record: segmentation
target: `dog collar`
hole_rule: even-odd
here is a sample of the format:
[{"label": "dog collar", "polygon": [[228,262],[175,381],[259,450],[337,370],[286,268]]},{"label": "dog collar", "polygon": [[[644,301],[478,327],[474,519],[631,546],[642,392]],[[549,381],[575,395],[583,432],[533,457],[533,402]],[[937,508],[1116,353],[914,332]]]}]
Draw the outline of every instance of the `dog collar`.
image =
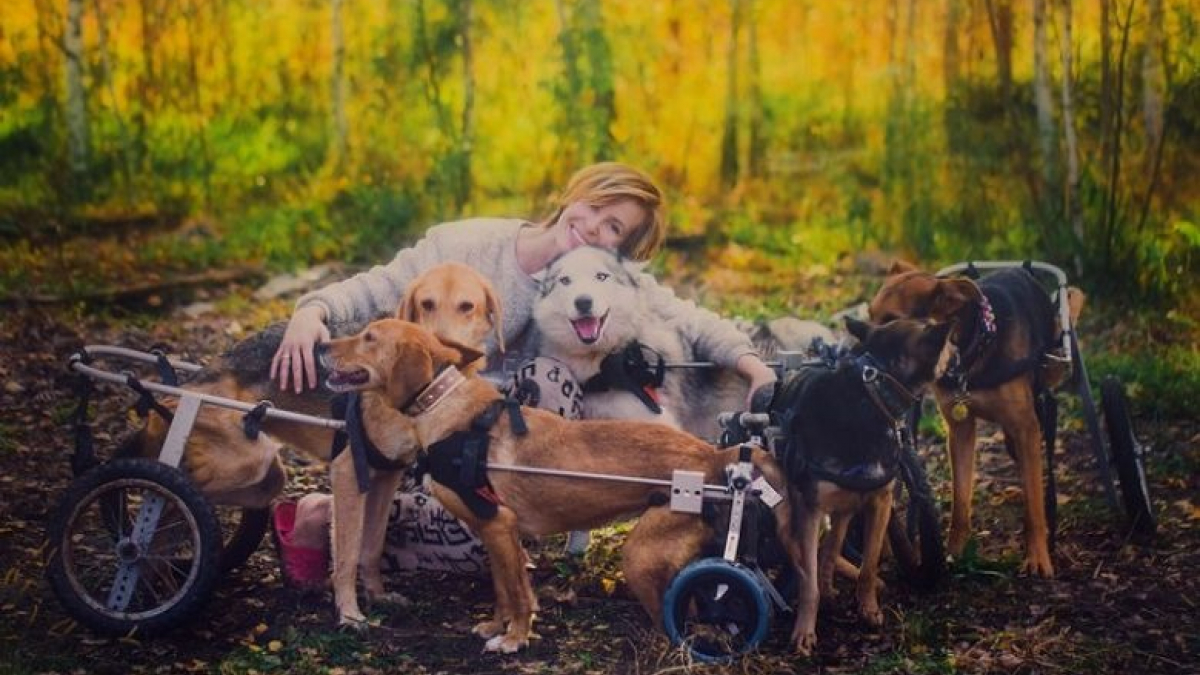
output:
[{"label": "dog collar", "polygon": [[430,410],[467,379],[455,366],[447,365],[437,375],[434,379],[401,408],[401,412],[414,418]]}]

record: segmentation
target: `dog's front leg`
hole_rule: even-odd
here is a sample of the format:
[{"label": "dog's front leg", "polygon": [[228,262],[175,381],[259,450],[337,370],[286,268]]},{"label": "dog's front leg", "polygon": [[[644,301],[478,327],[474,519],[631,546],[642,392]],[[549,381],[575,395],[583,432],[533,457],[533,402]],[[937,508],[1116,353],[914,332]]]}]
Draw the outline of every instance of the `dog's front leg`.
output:
[{"label": "dog's front leg", "polygon": [[883,616],[878,603],[878,591],[879,585],[878,572],[879,562],[891,513],[893,498],[892,482],[869,497],[864,520],[864,543],[863,558],[856,587],[859,613],[869,625],[880,626],[883,622]]},{"label": "dog's front leg", "polygon": [[[818,543],[820,524],[822,513],[816,504],[801,506],[799,520],[798,535],[803,548],[802,563],[798,587],[798,608],[792,636],[793,643],[797,652],[804,655],[811,655],[817,641],[815,627],[820,598],[819,593],[818,568]],[[803,497],[799,497],[794,503],[800,503]]]},{"label": "dog's front leg", "polygon": [[335,458],[330,467],[330,477],[333,494],[332,546],[333,569],[332,582],[339,625],[364,628],[366,624],[366,618],[359,608],[356,592],[357,569],[363,544],[364,514],[366,499],[360,492],[357,484],[351,453],[345,452]]},{"label": "dog's front leg", "polygon": [[999,420],[1004,431],[1007,443],[1015,459],[1021,477],[1025,504],[1025,558],[1021,567],[1022,572],[1048,578],[1055,575],[1049,552],[1049,530],[1046,518],[1041,453],[1041,433],[1031,398],[1021,400],[1021,404],[1011,406],[1005,410],[1004,418]]},{"label": "dog's front leg", "polygon": [[483,635],[483,629],[490,631],[503,626],[507,622],[507,630],[501,634],[495,634],[487,640],[484,651],[506,653],[514,653],[527,646],[532,629],[533,601],[534,596],[527,572],[524,567],[524,556],[518,532],[516,515],[511,509],[501,506],[494,517],[478,524],[478,532],[489,554],[497,603],[495,619],[491,624],[476,626],[474,633]]},{"label": "dog's front leg", "polygon": [[385,591],[381,571],[381,561],[386,541],[390,509],[395,498],[395,494],[403,480],[404,474],[401,470],[400,471],[374,472],[366,499],[361,558],[359,562],[360,574],[368,601],[405,605],[409,602],[402,594],[396,592],[390,593]]},{"label": "dog's front leg", "polygon": [[976,467],[976,423],[973,415],[969,415],[965,420],[955,422],[950,413],[951,402],[947,400],[941,407],[943,416],[949,427],[948,443],[952,477],[952,510],[948,546],[950,554],[956,557],[961,556],[971,533],[971,516]]}]

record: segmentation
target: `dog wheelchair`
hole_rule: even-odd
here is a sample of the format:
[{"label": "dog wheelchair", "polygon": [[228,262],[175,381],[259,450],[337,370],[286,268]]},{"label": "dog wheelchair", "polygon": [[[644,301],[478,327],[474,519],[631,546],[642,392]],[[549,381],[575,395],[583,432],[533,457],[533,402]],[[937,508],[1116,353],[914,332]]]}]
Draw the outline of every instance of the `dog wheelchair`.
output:
[{"label": "dog wheelchair", "polygon": [[[202,405],[213,405],[243,411],[245,432],[253,437],[264,418],[271,417],[340,430],[343,422],[274,409],[267,401],[256,404],[194,392],[180,386],[180,379],[203,369],[200,365],[167,358],[161,351],[152,353],[105,345],[90,345],[69,356],[68,368],[76,374],[77,407],[72,416],[74,443],[71,465],[74,477],[48,523],[47,577],[53,591],[70,616],[100,634],[149,636],[169,629],[197,613],[222,575],[240,566],[256,551],[268,527],[269,509],[214,505],[180,468],[185,443]],[[135,407],[143,417],[153,411],[171,423],[158,459],[121,457],[98,459],[87,413],[95,381],[124,385],[140,396]],[[93,365],[100,357],[156,367],[159,381],[144,381],[130,371],[117,373]],[[153,397],[154,392],[179,398],[179,404],[171,412]]]},{"label": "dog wheelchair", "polygon": [[[1067,300],[1068,277],[1062,269],[1049,263],[1034,261],[971,261],[948,266],[936,272],[937,277],[964,276],[976,281],[985,273],[1016,267],[1025,268],[1049,293],[1062,329],[1061,340],[1046,356],[1071,368],[1065,387],[1073,387],[1080,400],[1082,414],[1088,430],[1090,443],[1109,507],[1120,517],[1122,509],[1116,496],[1118,482],[1125,516],[1131,535],[1143,541],[1153,538],[1156,530],[1156,521],[1145,476],[1144,461],[1147,449],[1140,445],[1134,432],[1128,401],[1122,383],[1114,376],[1107,376],[1101,383],[1100,408],[1103,414],[1107,435],[1102,434],[1096,402],[1093,395],[1084,359],[1078,343],[1076,327],[1072,325]],[[1058,406],[1053,392],[1043,384],[1035,388],[1035,408],[1042,431],[1046,460],[1045,505],[1051,544],[1053,544],[1057,524],[1054,449],[1057,432]]]}]

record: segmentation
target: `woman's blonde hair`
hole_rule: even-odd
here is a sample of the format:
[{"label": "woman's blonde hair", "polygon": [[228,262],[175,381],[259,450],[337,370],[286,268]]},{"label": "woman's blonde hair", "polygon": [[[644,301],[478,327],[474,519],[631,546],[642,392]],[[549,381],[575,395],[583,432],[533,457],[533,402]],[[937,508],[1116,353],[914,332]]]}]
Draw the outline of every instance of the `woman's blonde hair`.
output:
[{"label": "woman's blonde hair", "polygon": [[666,237],[665,207],[661,191],[646,174],[630,166],[615,162],[601,162],[581,169],[572,176],[563,192],[558,198],[553,214],[545,221],[544,226],[552,226],[570,203],[581,202],[594,206],[604,206],[626,198],[633,199],[647,211],[647,219],[630,234],[620,248],[622,254],[632,259],[642,261],[647,260],[661,249]]}]

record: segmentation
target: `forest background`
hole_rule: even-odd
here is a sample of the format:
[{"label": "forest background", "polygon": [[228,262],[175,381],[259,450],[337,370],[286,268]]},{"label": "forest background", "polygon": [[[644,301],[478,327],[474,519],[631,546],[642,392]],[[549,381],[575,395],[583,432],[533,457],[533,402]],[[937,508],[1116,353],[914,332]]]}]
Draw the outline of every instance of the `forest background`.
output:
[{"label": "forest background", "polygon": [[[1195,401],[1200,220],[1200,24],[1194,3],[1183,0],[876,0],[850,3],[803,0],[527,0],[12,0],[0,16],[0,296],[11,303],[115,298],[130,284],[300,269],[323,261],[379,262],[438,220],[485,214],[539,217],[573,170],[594,160],[617,159],[645,168],[667,188],[673,241],[714,251],[735,268],[754,270],[765,256],[779,267],[819,276],[867,254],[900,255],[932,267],[964,259],[1041,259],[1059,264],[1088,292],[1136,326],[1118,349],[1127,372],[1166,368]],[[764,298],[758,312],[797,309],[795,297]],[[816,295],[817,312],[846,299]]]}]

